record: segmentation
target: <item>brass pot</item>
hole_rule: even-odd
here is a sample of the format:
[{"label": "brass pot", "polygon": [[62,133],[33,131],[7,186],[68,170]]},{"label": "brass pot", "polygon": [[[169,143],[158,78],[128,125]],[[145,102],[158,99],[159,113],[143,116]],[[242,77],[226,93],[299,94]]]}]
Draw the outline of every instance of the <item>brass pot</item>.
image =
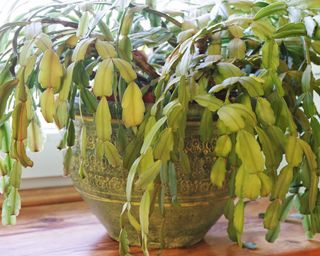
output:
[{"label": "brass pot", "polygon": [[[211,144],[201,142],[199,136],[199,121],[189,121],[186,129],[185,150],[190,160],[191,173],[182,169],[181,165],[176,164],[178,206],[172,206],[169,196],[166,197],[165,206],[165,218],[160,214],[160,210],[157,203],[150,218],[149,243],[149,247],[159,248],[162,242],[165,248],[182,247],[190,246],[197,243],[202,240],[206,233],[221,216],[223,212],[227,194],[225,190],[218,190],[214,188],[210,181],[210,171],[214,158],[213,149]],[[85,170],[87,174],[86,179],[81,179],[78,174],[80,159],[80,152],[79,141],[76,141],[71,175],[74,185],[93,212],[106,228],[109,235],[117,241],[120,230],[119,218],[122,207],[126,201],[125,192],[126,182],[128,170],[121,168],[114,168],[105,161],[96,161],[95,148],[96,144],[95,125],[93,118],[86,117],[85,122],[87,129],[88,146],[87,147],[87,160],[85,164]],[[137,233],[130,225],[128,220],[126,224],[130,245],[139,245],[139,238]],[[141,197],[141,192],[134,191],[132,199],[132,211],[138,220],[138,210]],[[79,139],[79,134],[81,126],[81,122],[77,119],[76,127]],[[113,134],[115,134],[118,126],[116,121],[113,125]]]}]

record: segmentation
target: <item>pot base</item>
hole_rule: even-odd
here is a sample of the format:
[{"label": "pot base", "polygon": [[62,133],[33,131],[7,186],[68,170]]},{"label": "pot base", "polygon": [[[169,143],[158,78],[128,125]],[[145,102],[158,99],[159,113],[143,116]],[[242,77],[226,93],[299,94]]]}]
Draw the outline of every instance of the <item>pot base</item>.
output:
[{"label": "pot base", "polygon": [[[192,196],[186,200],[180,202],[179,206],[174,206],[166,204],[165,209],[166,213],[165,218],[161,216],[158,205],[156,205],[150,219],[149,235],[148,244],[149,248],[168,248],[189,247],[201,241],[209,230],[222,215],[225,203],[225,196],[217,194],[216,197],[210,199],[204,198],[195,200]],[[91,210],[105,227],[110,237],[118,242],[120,227],[119,218],[122,207],[125,201],[108,198],[100,198],[94,195],[79,191],[82,197],[89,206]],[[125,220],[125,226],[128,233],[129,244],[132,246],[140,246],[139,236],[126,218]],[[134,216],[138,216],[138,202],[132,202],[132,212]]]}]

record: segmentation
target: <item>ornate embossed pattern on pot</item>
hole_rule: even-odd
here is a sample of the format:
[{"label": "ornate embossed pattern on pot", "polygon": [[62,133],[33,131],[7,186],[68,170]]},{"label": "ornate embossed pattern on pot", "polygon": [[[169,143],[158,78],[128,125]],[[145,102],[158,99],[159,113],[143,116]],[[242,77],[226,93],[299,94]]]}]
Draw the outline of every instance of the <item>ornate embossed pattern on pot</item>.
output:
[{"label": "ornate embossed pattern on pot", "polygon": [[[222,215],[225,202],[226,194],[224,190],[219,191],[214,187],[210,181],[210,170],[214,157],[213,148],[211,144],[201,142],[198,135],[198,122],[189,122],[186,132],[185,147],[185,151],[189,157],[190,162],[191,172],[182,169],[181,165],[176,164],[178,200],[179,206],[172,206],[169,196],[165,200],[165,216],[163,219],[157,204],[152,213],[150,221],[149,242],[149,247],[160,247],[161,241],[166,248],[177,247],[190,246],[200,241],[206,233],[218,219]],[[107,229],[109,234],[112,238],[117,239],[120,231],[119,218],[123,203],[126,202],[125,194],[126,180],[128,171],[123,168],[115,168],[109,165],[106,160],[100,161],[96,160],[95,151],[95,123],[89,118],[85,118],[85,123],[87,127],[87,160],[85,161],[86,179],[81,179],[78,174],[80,159],[80,152],[79,141],[77,141],[74,150],[74,155],[71,176],[75,186],[94,213]],[[138,234],[127,222],[129,242],[132,245],[138,245],[139,241]],[[137,216],[138,207],[141,196],[140,191],[134,191],[132,199],[133,213]],[[81,123],[78,119],[76,123],[77,132],[80,133]],[[119,125],[113,124],[114,135]]]}]

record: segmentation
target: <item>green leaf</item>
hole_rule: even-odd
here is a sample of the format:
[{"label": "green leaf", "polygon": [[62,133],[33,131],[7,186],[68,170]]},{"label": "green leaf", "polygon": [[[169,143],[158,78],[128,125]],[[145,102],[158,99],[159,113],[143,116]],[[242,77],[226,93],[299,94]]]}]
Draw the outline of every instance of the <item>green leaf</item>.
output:
[{"label": "green leaf", "polygon": [[291,195],[287,197],[286,197],[283,203],[281,208],[280,221],[285,221],[292,207],[294,196],[295,198],[295,195]]},{"label": "green leaf", "polygon": [[260,148],[260,146],[254,136],[250,133],[244,130],[240,130],[237,135],[236,150],[237,154],[241,160],[244,167],[247,171],[252,172],[256,172],[263,171],[265,162],[264,163],[264,158]]},{"label": "green leaf", "polygon": [[18,80],[12,80],[0,85],[0,117],[2,117],[4,115],[8,102],[9,97],[13,91],[13,89],[17,86],[18,82]]},{"label": "green leaf", "polygon": [[21,188],[20,187],[21,180],[22,168],[20,163],[16,161],[15,161],[13,165],[13,167],[10,174],[10,177],[9,181],[11,186],[17,189]]},{"label": "green leaf", "polygon": [[154,154],[156,159],[159,159],[164,162],[170,160],[170,154],[173,149],[174,144],[173,137],[172,129],[170,128],[165,128],[160,135],[160,138],[158,142],[155,147]]},{"label": "green leaf", "polygon": [[306,31],[305,25],[302,23],[287,23],[281,27],[273,34],[273,38],[278,39],[283,38],[294,37],[305,36],[307,32]]},{"label": "green leaf", "polygon": [[280,233],[280,224],[279,224],[273,229],[268,230],[268,231],[265,238],[268,242],[273,243],[278,237]]},{"label": "green leaf", "polygon": [[246,89],[248,93],[251,97],[255,97],[264,95],[263,84],[263,80],[259,78],[251,76],[252,77],[240,77],[239,81],[242,86]]},{"label": "green leaf", "polygon": [[211,172],[210,178],[212,183],[219,188],[222,188],[226,173],[226,159],[222,158],[224,157],[221,157],[217,158],[212,167]]},{"label": "green leaf", "polygon": [[263,44],[262,51],[262,67],[267,68],[265,69],[277,70],[277,69],[279,65],[279,47],[275,40],[268,40]]},{"label": "green leaf", "polygon": [[238,82],[239,82],[240,78],[241,77],[228,77],[230,78],[226,78],[221,84],[218,84],[212,87],[209,91],[209,93],[216,93],[220,91],[225,89],[229,89],[232,86]]},{"label": "green leaf", "polygon": [[85,106],[87,111],[91,114],[95,113],[98,105],[98,101],[97,98],[87,89],[82,87],[80,89],[80,96]]},{"label": "green leaf", "polygon": [[275,116],[272,108],[270,103],[267,99],[260,97],[258,97],[257,100],[256,109],[256,113],[258,117],[259,120],[269,125],[273,125],[275,122]]},{"label": "green leaf", "polygon": [[232,198],[228,198],[228,199],[224,208],[224,214],[225,218],[229,220],[230,221],[232,221],[234,214],[234,200]]},{"label": "green leaf", "polygon": [[145,154],[146,152],[146,151],[152,143],[155,136],[158,131],[165,122],[168,119],[166,118],[168,117],[164,116],[155,123],[155,124],[150,130],[145,138],[142,146],[140,152],[141,154]]},{"label": "green leaf", "polygon": [[267,229],[271,230],[276,228],[279,223],[280,217],[280,213],[281,207],[280,200],[273,200],[269,205],[266,211],[264,218],[264,227]]},{"label": "green leaf", "polygon": [[312,131],[312,135],[317,148],[320,146],[320,124],[318,120],[314,117],[312,117],[311,120],[310,124],[311,124]]},{"label": "green leaf", "polygon": [[139,178],[136,183],[136,186],[144,189],[150,184],[151,184],[158,175],[160,171],[161,163],[162,165],[161,160],[157,160],[157,161],[153,163],[149,166],[147,170],[143,171],[139,177]]},{"label": "green leaf", "polygon": [[143,234],[147,235],[149,230],[149,215],[151,202],[151,198],[150,191],[148,190],[144,192],[144,193],[141,200],[139,210],[139,217],[141,228],[141,230]]},{"label": "green leaf", "polygon": [[178,99],[181,104],[184,108],[187,108],[190,98],[190,90],[188,84],[187,86],[187,81],[185,77],[186,76],[182,76],[180,80],[180,81],[178,89]]},{"label": "green leaf", "polygon": [[141,135],[137,135],[126,147],[125,152],[123,159],[123,164],[124,168],[129,169],[135,160],[139,155],[139,151],[137,149],[141,148],[143,143],[143,134],[139,134]]},{"label": "green leaf", "polygon": [[123,229],[120,230],[119,241],[119,255],[122,256],[128,256],[129,254],[129,244],[127,232]]},{"label": "green leaf", "polygon": [[293,177],[293,170],[292,166],[288,165],[287,165],[280,171],[280,175],[277,177],[276,181],[272,195],[273,198],[284,200],[285,197],[289,190],[289,187],[292,181]]},{"label": "green leaf", "polygon": [[246,122],[250,125],[255,125],[256,121],[256,118],[254,113],[244,105],[236,103],[232,104],[228,104],[221,107],[217,112],[220,119],[228,129],[232,132],[238,131],[239,130],[245,127]]},{"label": "green leaf", "polygon": [[310,170],[312,173],[316,173],[317,171],[317,164],[316,157],[312,149],[308,143],[301,139],[298,139],[298,142],[300,145],[307,160],[308,165]]},{"label": "green leaf", "polygon": [[319,177],[314,173],[310,173],[310,180],[309,195],[309,199],[308,197],[309,203],[309,209],[312,213],[316,206],[318,194],[318,189]]},{"label": "green leaf", "polygon": [[218,72],[222,75],[224,79],[231,77],[238,77],[244,75],[242,71],[236,66],[233,64],[225,62],[221,62],[217,64]]},{"label": "green leaf", "polygon": [[288,139],[285,152],[286,156],[286,159],[289,164],[294,167],[298,166],[301,163],[303,154],[302,148],[300,142],[299,144],[299,140],[294,136],[290,136]]},{"label": "green leaf", "polygon": [[243,196],[243,187],[244,181],[247,177],[247,172],[244,167],[244,165],[241,165],[237,171],[235,179],[235,195],[242,198]]},{"label": "green leaf", "polygon": [[309,64],[303,72],[301,80],[302,91],[305,92],[306,92],[310,91],[311,87],[311,65]]},{"label": "green leaf", "polygon": [[273,142],[267,133],[262,129],[258,127],[254,128],[256,129],[260,143],[262,147],[262,150],[266,159],[265,163],[267,168],[274,170],[278,167],[282,159],[282,154],[281,147],[279,150],[279,145],[273,143]]},{"label": "green leaf", "polygon": [[233,223],[235,229],[237,233],[237,236],[238,244],[241,244],[241,235],[243,231],[244,225],[244,203],[242,199],[240,199],[236,205],[234,210],[234,214]]},{"label": "green leaf", "polygon": [[169,189],[172,200],[172,202],[174,205],[177,204],[177,180],[175,167],[173,163],[171,162],[169,162],[168,167],[168,181]]},{"label": "green leaf", "polygon": [[179,162],[182,168],[182,171],[185,173],[191,173],[191,170],[190,163],[188,155],[184,152],[182,152],[184,151],[180,152],[179,157]]},{"label": "green leaf", "polygon": [[278,14],[279,12],[283,12],[286,11],[287,7],[287,6],[285,3],[281,2],[274,2],[276,3],[272,3],[263,8],[258,11],[254,17],[254,20],[258,20],[268,16]]},{"label": "green leaf", "polygon": [[[200,137],[202,142],[206,142],[211,140],[213,135],[213,126],[214,126],[212,114],[206,107],[203,112],[200,123],[200,129],[199,127],[200,133]],[[320,132],[320,129],[319,130]]]},{"label": "green leaf", "polygon": [[128,202],[132,201],[131,200],[131,198],[132,192],[133,182],[139,166],[141,159],[141,157],[138,157],[132,164],[128,174],[126,188],[126,197]]},{"label": "green leaf", "polygon": [[316,108],[313,100],[313,96],[312,92],[308,92],[304,95],[303,102],[303,108],[305,113],[309,118],[314,116],[316,113]]},{"label": "green leaf", "polygon": [[258,20],[251,23],[251,27],[254,35],[258,37],[260,39],[265,41],[266,40],[270,39],[273,35],[275,31],[275,29],[274,27],[269,20],[265,20]]},{"label": "green leaf", "polygon": [[217,111],[223,104],[223,101],[222,101],[215,97],[209,94],[201,94],[203,95],[198,95],[194,97],[194,99],[200,106],[204,107],[213,112]]}]

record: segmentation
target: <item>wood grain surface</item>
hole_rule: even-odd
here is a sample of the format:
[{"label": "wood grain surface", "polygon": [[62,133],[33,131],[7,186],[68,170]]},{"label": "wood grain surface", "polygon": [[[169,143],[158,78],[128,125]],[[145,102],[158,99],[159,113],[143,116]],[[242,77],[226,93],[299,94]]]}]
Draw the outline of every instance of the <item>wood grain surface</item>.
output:
[{"label": "wood grain surface", "polygon": [[[109,238],[104,228],[90,212],[90,211],[83,201],[78,201],[79,196],[75,194],[72,188],[65,188],[64,192],[70,195],[74,194],[74,199],[78,202],[74,202],[67,196],[67,201],[56,201],[51,199],[53,204],[40,205],[35,203],[23,208],[21,212],[16,226],[0,226],[0,255],[9,256],[83,256],[87,255],[94,256],[109,256],[118,255],[118,243]],[[158,250],[152,251],[150,255],[160,255],[176,256],[180,255],[197,256],[242,256],[261,255],[316,256],[320,255],[320,242],[318,237],[311,241],[306,240],[301,224],[297,221],[283,223],[281,227],[281,236],[274,244],[270,244],[264,241],[265,230],[262,227],[262,221],[257,216],[259,212],[264,212],[266,205],[266,201],[259,201],[250,203],[246,209],[247,218],[245,228],[244,241],[248,241],[255,242],[259,248],[255,250],[241,249],[235,244],[229,241],[226,235],[226,221],[223,217],[219,221],[208,233],[203,241],[193,247],[184,249]],[[41,190],[41,194],[49,197],[53,197],[53,191],[56,193],[64,191],[60,189],[53,190]],[[133,255],[141,255],[139,248],[132,248]],[[35,195],[36,191],[31,192]]]}]

